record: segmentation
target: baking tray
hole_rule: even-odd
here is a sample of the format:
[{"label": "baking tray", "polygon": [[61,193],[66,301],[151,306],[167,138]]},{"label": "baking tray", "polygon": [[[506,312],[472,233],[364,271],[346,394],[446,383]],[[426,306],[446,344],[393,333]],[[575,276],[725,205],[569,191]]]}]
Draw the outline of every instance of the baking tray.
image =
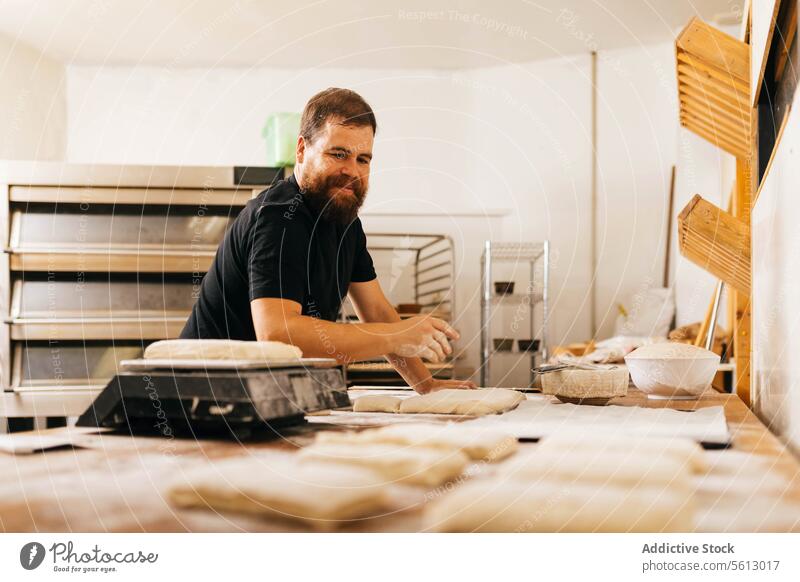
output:
[{"label": "baking tray", "polygon": [[279,359],[269,361],[249,359],[169,359],[133,359],[120,361],[121,371],[137,372],[160,369],[181,370],[249,370],[308,367],[321,368],[334,367],[339,364],[335,359],[323,358]]}]

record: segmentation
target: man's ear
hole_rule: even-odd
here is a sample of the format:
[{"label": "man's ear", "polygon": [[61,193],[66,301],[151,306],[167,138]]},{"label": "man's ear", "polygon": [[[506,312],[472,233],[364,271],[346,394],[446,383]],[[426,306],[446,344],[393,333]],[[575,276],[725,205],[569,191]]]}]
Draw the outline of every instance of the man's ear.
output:
[{"label": "man's ear", "polygon": [[298,139],[296,147],[296,163],[300,164],[303,163],[304,158],[305,146],[305,141],[303,136],[298,136]]}]

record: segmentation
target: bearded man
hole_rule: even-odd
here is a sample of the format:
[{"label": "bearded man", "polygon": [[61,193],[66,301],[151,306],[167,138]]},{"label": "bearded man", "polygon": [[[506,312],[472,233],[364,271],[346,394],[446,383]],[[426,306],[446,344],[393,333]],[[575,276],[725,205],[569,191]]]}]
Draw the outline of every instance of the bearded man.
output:
[{"label": "bearded man", "polygon": [[[367,194],[374,138],[377,127],[374,111],[360,95],[347,89],[329,88],[312,97],[303,110],[296,150],[296,164],[292,175],[270,187],[247,204],[228,230],[203,281],[197,301],[180,337],[198,339],[275,340],[299,346],[306,357],[328,357],[345,363],[385,356],[409,384],[422,394],[444,388],[475,388],[471,382],[433,379],[420,357],[437,363],[452,353],[450,341],[458,338],[458,333],[443,320],[424,315],[402,320],[384,294],[378,282],[358,212]],[[362,323],[336,323],[344,296],[348,295]]]}]

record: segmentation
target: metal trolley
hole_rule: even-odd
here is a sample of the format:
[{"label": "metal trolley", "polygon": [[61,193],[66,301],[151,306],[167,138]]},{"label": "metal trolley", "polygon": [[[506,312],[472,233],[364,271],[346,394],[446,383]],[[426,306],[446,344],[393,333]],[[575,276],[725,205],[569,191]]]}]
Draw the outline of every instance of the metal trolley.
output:
[{"label": "metal trolley", "polygon": [[[548,294],[550,259],[549,241],[530,243],[515,243],[495,242],[486,240],[481,260],[481,363],[480,374],[481,386],[488,386],[491,381],[491,361],[494,353],[491,334],[491,323],[496,311],[503,305],[514,305],[526,308],[529,321],[531,337],[539,339],[539,349],[531,352],[531,368],[535,367],[537,355],[545,362],[548,356],[547,327],[549,316],[549,299]],[[493,269],[496,263],[528,263],[529,275],[529,283],[524,293],[508,294],[496,294],[493,290]],[[541,305],[541,326],[537,335],[535,324],[535,311]],[[533,373],[531,373],[531,383],[533,383]]]}]

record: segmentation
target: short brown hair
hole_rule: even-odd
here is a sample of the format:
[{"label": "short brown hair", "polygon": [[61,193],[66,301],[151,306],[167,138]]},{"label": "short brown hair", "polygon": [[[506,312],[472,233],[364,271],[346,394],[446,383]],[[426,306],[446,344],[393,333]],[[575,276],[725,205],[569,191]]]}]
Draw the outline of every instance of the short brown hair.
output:
[{"label": "short brown hair", "polygon": [[307,103],[302,114],[300,124],[300,135],[309,141],[313,139],[327,121],[334,119],[341,124],[351,126],[371,126],[374,135],[377,129],[377,122],[373,111],[367,102],[358,94],[352,90],[340,88],[328,88],[314,95]]}]

